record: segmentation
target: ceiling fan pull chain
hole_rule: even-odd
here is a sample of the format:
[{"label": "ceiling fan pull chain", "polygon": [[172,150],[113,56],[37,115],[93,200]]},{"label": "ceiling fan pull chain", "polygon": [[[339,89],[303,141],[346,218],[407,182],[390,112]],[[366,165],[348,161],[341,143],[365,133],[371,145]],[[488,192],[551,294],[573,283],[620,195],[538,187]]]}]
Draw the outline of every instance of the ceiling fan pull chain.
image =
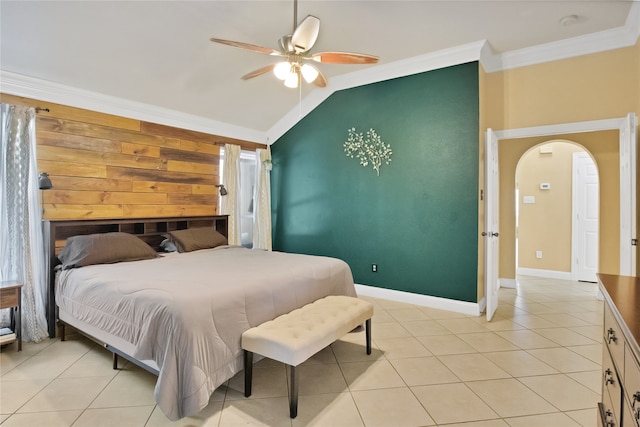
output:
[{"label": "ceiling fan pull chain", "polygon": [[299,89],[299,118],[303,117],[302,116],[302,83],[300,80]]}]

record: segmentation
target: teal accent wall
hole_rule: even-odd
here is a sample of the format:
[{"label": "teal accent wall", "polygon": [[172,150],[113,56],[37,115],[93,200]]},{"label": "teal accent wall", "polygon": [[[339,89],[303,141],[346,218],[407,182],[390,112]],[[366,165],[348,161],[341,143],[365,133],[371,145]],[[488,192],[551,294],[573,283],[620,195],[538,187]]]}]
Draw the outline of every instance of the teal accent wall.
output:
[{"label": "teal accent wall", "polygon": [[[272,198],[273,250],[329,256],[345,260],[351,267],[355,282],[366,285],[477,303],[479,107],[478,62],[473,62],[336,92],[273,144]],[[393,150],[392,163],[382,166],[379,177],[371,166],[362,167],[358,160],[346,157],[343,146],[351,126],[364,133],[372,127]],[[373,263],[378,264],[378,272],[372,272]]]}]

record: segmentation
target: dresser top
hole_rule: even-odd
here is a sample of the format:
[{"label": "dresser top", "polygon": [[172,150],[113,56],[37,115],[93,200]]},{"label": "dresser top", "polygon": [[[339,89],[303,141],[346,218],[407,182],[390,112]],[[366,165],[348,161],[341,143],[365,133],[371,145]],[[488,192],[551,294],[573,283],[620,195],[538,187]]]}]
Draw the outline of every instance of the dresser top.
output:
[{"label": "dresser top", "polygon": [[635,341],[634,348],[640,340],[640,277],[634,277],[603,274],[598,274],[605,299],[614,309],[614,313],[619,317],[618,321],[624,324],[629,333]]}]

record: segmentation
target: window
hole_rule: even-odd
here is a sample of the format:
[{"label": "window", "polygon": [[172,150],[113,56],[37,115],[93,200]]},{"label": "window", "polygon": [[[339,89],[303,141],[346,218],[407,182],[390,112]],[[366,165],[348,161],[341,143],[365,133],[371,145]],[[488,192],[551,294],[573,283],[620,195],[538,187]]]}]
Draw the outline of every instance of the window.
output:
[{"label": "window", "polygon": [[[254,204],[254,194],[256,167],[256,157],[255,152],[242,150],[240,158],[240,192],[239,196],[240,210],[240,227],[241,245],[248,248],[253,248],[253,230],[254,212],[253,208]],[[221,148],[220,155],[220,176],[223,176],[224,152],[224,148]]]}]

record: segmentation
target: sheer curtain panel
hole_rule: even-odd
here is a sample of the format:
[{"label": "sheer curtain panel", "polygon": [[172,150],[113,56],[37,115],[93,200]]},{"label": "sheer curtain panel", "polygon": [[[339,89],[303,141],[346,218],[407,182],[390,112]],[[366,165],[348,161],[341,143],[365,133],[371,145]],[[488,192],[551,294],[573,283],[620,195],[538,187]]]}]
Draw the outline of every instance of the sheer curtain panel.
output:
[{"label": "sheer curtain panel", "polygon": [[254,199],[254,216],[253,247],[255,249],[272,250],[271,206],[270,189],[271,154],[269,148],[265,149],[256,149],[256,175]]},{"label": "sheer curtain panel", "polygon": [[229,215],[228,228],[228,241],[230,245],[241,245],[240,226],[240,157],[241,150],[240,146],[229,144],[225,144],[224,151],[223,176],[223,182],[228,194],[221,197],[221,210],[222,214]]},{"label": "sheer curtain panel", "polygon": [[[35,108],[1,104],[1,137],[2,143],[0,157],[0,280],[16,280],[23,284],[22,293],[22,327],[23,339],[27,341],[39,341],[48,336],[45,308],[46,292],[43,236],[41,212],[39,202],[38,175],[36,160],[35,121]],[[8,322],[8,315],[3,313],[2,323]]]}]

